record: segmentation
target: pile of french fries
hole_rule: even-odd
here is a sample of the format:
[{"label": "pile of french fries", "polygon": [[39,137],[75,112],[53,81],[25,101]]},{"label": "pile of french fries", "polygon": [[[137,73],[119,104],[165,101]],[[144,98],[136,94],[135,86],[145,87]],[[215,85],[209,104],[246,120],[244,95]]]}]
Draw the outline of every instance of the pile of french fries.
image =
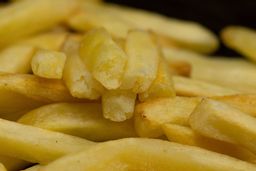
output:
[{"label": "pile of french fries", "polygon": [[0,6],[0,171],[133,171],[256,171],[256,65],[256,31],[239,26],[232,26],[222,29],[221,38],[225,45],[247,57],[251,62],[241,58],[212,57],[208,56],[218,48],[219,40],[215,35],[198,23],[178,20],[145,11],[92,0],[17,0],[9,4]]}]

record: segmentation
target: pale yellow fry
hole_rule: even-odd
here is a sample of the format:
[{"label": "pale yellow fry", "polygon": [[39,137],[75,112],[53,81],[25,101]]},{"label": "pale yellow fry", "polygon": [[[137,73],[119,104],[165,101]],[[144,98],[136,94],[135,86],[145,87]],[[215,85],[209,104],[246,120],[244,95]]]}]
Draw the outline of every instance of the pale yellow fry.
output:
[{"label": "pale yellow fry", "polygon": [[60,132],[84,138],[89,140],[96,141],[105,141],[115,139],[128,137],[132,137],[136,136],[133,126],[133,121],[129,120],[120,123],[116,122],[113,122],[103,118],[102,113],[101,104],[91,103],[58,103],[44,106],[29,112],[19,119],[19,123],[30,125],[42,128]]},{"label": "pale yellow fry", "polygon": [[14,3],[2,9],[0,13],[0,36],[1,38],[0,43],[0,47],[4,46],[7,44],[11,43],[20,39],[39,32],[50,28],[56,25],[61,22],[65,19],[77,8],[78,4],[76,0],[53,0],[55,1],[49,0],[23,0]]},{"label": "pale yellow fry", "polygon": [[256,103],[256,95],[254,94],[240,94],[238,95],[225,96],[219,97],[214,97],[210,99],[212,99],[220,101],[228,104],[235,108],[236,108],[252,116],[256,117],[256,107],[255,109]]},{"label": "pale yellow fry", "polygon": [[156,43],[155,38],[153,34],[149,32],[137,30],[129,32],[126,42],[125,46],[125,50],[128,56],[128,61],[125,73],[122,82],[121,89],[132,89],[134,93],[140,93],[144,92],[151,86],[152,82],[156,79],[160,56],[158,47]]},{"label": "pale yellow fry", "polygon": [[142,103],[136,106],[135,115],[135,127],[136,131],[140,136],[145,137],[149,137],[154,138],[159,137],[163,135],[162,125],[166,123],[174,123],[184,125],[188,125],[188,120],[190,115],[195,108],[201,100],[201,98],[178,97],[173,98],[157,99],[155,100]]},{"label": "pale yellow fry", "polygon": [[192,171],[231,171],[256,171],[256,166],[252,164],[238,160],[234,158],[202,149],[195,147],[187,146],[156,139],[133,139],[125,139],[108,142],[93,147],[89,150],[67,156],[57,160],[42,168],[41,171],[54,171],[58,170],[67,171],[83,171],[87,170],[100,171],[125,171],[130,170],[143,171],[147,170],[168,171]]},{"label": "pale yellow fry", "polygon": [[25,96],[27,98],[26,102],[29,99],[33,99],[37,102],[43,103],[58,102],[77,101],[79,100],[71,96],[68,90],[65,86],[61,80],[47,79],[41,78],[33,75],[25,74],[0,74],[0,93],[4,92],[4,97],[1,93],[0,99],[1,98],[5,99],[13,99],[17,95],[19,99],[20,99]]},{"label": "pale yellow fry", "polygon": [[194,96],[205,97],[220,96],[231,95],[240,94],[240,92],[235,90],[234,90],[224,87],[214,84],[199,80],[178,76],[173,76],[174,85],[175,89],[177,95],[184,96]]},{"label": "pale yellow fry", "polygon": [[7,171],[5,167],[1,162],[0,165],[0,171]]},{"label": "pale yellow fry", "polygon": [[133,116],[134,112],[135,105],[136,99],[136,94],[130,91],[126,90],[107,90],[102,96],[102,104],[103,116],[108,119],[114,121],[119,122],[124,121],[131,118]]},{"label": "pale yellow fry", "polygon": [[56,51],[60,50],[65,41],[67,37],[67,33],[65,32],[48,32],[40,34],[28,38],[24,40],[17,42],[18,45],[28,45],[36,47],[41,49],[52,50]]},{"label": "pale yellow fry", "polygon": [[251,60],[255,62],[256,60],[256,30],[240,26],[231,26],[224,28],[221,33],[221,36],[223,41],[225,45],[235,50]]},{"label": "pale yellow fry", "polygon": [[67,58],[66,63],[64,68],[63,77],[64,81],[68,88],[72,96],[79,98],[96,99],[98,99],[101,95],[101,94],[104,89],[102,85],[96,80],[93,77],[88,68],[83,62],[79,55],[79,42],[77,42],[76,38],[69,38],[65,44],[63,48],[63,52],[65,52],[67,56]]},{"label": "pale yellow fry", "polygon": [[89,3],[83,3],[82,10],[71,16],[68,21],[68,25],[72,28],[79,31],[87,31],[91,29],[104,27],[112,36],[119,38],[125,38],[130,30],[134,28],[133,24],[129,23],[129,22],[124,20],[118,15],[112,13],[106,10],[103,6]]},{"label": "pale yellow fry", "polygon": [[201,135],[195,132],[195,131],[188,127],[169,123],[170,124],[164,124],[163,128],[164,132],[168,139],[172,142],[176,142],[181,144],[195,146],[203,148],[208,150],[217,152],[219,153],[228,155],[242,160],[250,162],[256,162],[256,155],[255,155],[251,152],[239,146],[224,142],[209,138]]},{"label": "pale yellow fry", "polygon": [[8,171],[15,171],[23,169],[30,165],[31,163],[18,159],[10,157],[0,155],[0,163],[2,163],[5,167],[7,170]]},{"label": "pale yellow fry", "polygon": [[41,171],[39,170],[43,167],[39,165],[35,165],[33,166],[28,168],[21,171]]},{"label": "pale yellow fry", "polygon": [[163,51],[164,56],[171,64],[175,60],[183,60],[188,62],[192,65],[192,69],[191,76],[194,79],[206,81],[215,84],[219,85],[236,90],[246,93],[256,93],[256,69],[255,65],[245,60],[238,58],[216,57],[209,57],[198,54],[187,50],[174,48],[164,48]]},{"label": "pale yellow fry", "polygon": [[35,51],[35,48],[31,46],[27,45],[13,45],[15,46],[6,47],[8,48],[4,49],[0,52],[0,72],[15,73],[20,73],[25,74],[30,72],[31,70],[31,68],[30,63],[32,58]]},{"label": "pale yellow fry", "polygon": [[161,98],[173,97],[175,96],[174,83],[173,85],[172,75],[171,71],[167,63],[164,59],[161,58],[156,79],[153,82],[149,89],[144,92],[139,94],[139,99],[140,101],[144,101],[156,98]]},{"label": "pale yellow fry", "polygon": [[240,145],[246,148],[255,153],[256,153],[256,120],[255,118],[244,113],[226,104],[212,100],[204,99],[193,112],[190,117],[190,124],[193,129],[203,135],[216,139],[236,144]]},{"label": "pale yellow fry", "polygon": [[80,56],[84,62],[91,71],[94,78],[100,82],[105,88],[110,89],[114,89],[118,88],[121,84],[121,80],[123,76],[127,60],[127,57],[125,53],[111,37],[111,36],[105,29],[99,28],[101,29],[96,29],[92,30],[85,34],[85,35],[81,42],[80,49]]},{"label": "pale yellow fry", "polygon": [[0,150],[0,154],[18,158],[35,163],[45,164],[58,158],[69,153],[77,152],[83,149],[86,149],[93,145],[94,143],[90,141],[76,137],[56,132],[49,131],[31,126],[26,126],[18,123],[0,119],[0,139],[1,145]]},{"label": "pale yellow fry", "polygon": [[61,79],[63,74],[64,66],[66,61],[66,57],[65,53],[56,51],[44,50],[38,50],[33,57],[31,61],[31,67],[34,75],[40,76],[40,77],[52,79]]}]

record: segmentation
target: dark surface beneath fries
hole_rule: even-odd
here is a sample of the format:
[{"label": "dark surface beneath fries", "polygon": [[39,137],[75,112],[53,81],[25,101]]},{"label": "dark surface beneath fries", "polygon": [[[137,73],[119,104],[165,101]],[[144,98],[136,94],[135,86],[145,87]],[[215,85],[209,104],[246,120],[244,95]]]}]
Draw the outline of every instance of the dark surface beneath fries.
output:
[{"label": "dark surface beneath fries", "polygon": [[[149,10],[153,11],[169,16],[181,19],[189,20],[198,22],[209,28],[217,34],[219,34],[220,30],[226,26],[231,25],[241,25],[256,28],[256,15],[255,11],[256,7],[256,0],[156,0],[158,1],[152,0],[106,0],[107,2],[111,2]],[[215,55],[236,56],[240,56],[240,55],[222,45]]]}]

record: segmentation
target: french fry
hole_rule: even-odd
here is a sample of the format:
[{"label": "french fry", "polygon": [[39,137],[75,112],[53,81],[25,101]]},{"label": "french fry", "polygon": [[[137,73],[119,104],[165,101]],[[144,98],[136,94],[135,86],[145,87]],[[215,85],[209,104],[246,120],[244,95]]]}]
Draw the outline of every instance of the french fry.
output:
[{"label": "french fry", "polygon": [[216,57],[212,58],[195,53],[187,50],[175,48],[169,48],[163,48],[163,52],[164,56],[170,63],[176,60],[181,60],[189,62],[192,66],[192,70],[191,75],[192,79],[201,80],[211,83],[219,85],[245,93],[256,93],[256,88],[255,90],[256,82],[256,69],[255,65],[245,60],[237,58]]},{"label": "french fry", "polygon": [[186,77],[190,77],[192,71],[192,67],[190,63],[184,60],[172,60],[168,61],[168,62],[170,69],[174,75],[178,75]]},{"label": "french fry", "polygon": [[66,0],[57,0],[53,1],[49,0],[38,0],[34,1],[28,0],[23,0],[14,3],[2,9],[0,13],[0,36],[1,38],[0,43],[0,47],[6,46],[6,45],[23,38],[31,35],[48,29],[56,25],[64,20],[77,8],[78,4],[76,0],[72,1]]},{"label": "french fry", "polygon": [[69,90],[72,95],[73,96],[78,98],[97,99],[99,98],[104,90],[104,87],[96,80],[92,77],[92,75],[89,70],[84,64],[82,60],[80,58],[78,50],[79,50],[79,42],[77,42],[77,38],[69,38],[65,44],[63,48],[63,52],[66,53],[67,57],[66,63],[64,68],[63,77],[65,83]]},{"label": "french fry", "polygon": [[126,42],[125,46],[125,50],[128,56],[128,61],[122,82],[121,89],[132,89],[134,93],[140,93],[144,92],[151,86],[152,82],[156,79],[158,66],[159,66],[160,54],[153,34],[148,32],[137,30],[129,32]]},{"label": "french fry", "polygon": [[244,113],[226,104],[212,100],[204,99],[193,112],[190,117],[190,124],[193,129],[201,134],[205,136],[224,141],[240,145],[245,148],[246,148],[255,153],[256,153],[256,134],[255,130],[256,120],[255,118]]},{"label": "french fry", "polygon": [[232,106],[233,107],[238,109],[245,113],[250,115],[256,117],[256,108],[255,110],[256,102],[256,95],[252,94],[240,94],[238,95],[225,96],[219,97],[212,97],[211,99],[223,102]]},{"label": "french fry", "polygon": [[133,24],[126,21],[119,17],[119,15],[116,15],[106,10],[103,6],[89,3],[83,3],[82,10],[71,16],[69,20],[67,22],[70,27],[76,30],[81,31],[87,31],[91,29],[103,27],[104,28],[113,36],[117,38],[125,38],[130,30],[134,28]]},{"label": "french fry", "polygon": [[31,166],[31,163],[18,159],[10,157],[0,155],[0,163],[2,163],[5,167],[7,170],[8,171],[15,171],[23,169],[29,166],[30,164]]},{"label": "french fry", "polygon": [[202,98],[177,97],[173,98],[158,99],[139,104],[136,106],[135,115],[135,129],[139,136],[145,137],[149,137],[154,138],[159,137],[163,135],[162,125],[166,123],[172,123],[184,125],[188,125],[188,120],[190,115],[195,108],[200,102]]},{"label": "french fry", "polygon": [[35,51],[35,48],[31,46],[23,45],[16,45],[8,47],[0,52],[0,70],[1,72],[14,73],[18,73],[25,74],[30,72],[31,70],[30,62]]},{"label": "french fry", "polygon": [[7,171],[5,167],[1,162],[0,165],[0,171]]},{"label": "french fry", "polygon": [[104,170],[108,171],[113,170],[118,170],[122,171],[127,170],[162,170],[175,171],[179,170],[186,171],[202,171],[202,169],[205,171],[246,171],[250,170],[252,171],[256,170],[255,165],[245,162],[236,159],[228,156],[208,151],[200,148],[182,145],[161,140],[151,139],[123,139],[100,144],[90,149],[76,154],[72,154],[59,159],[42,168],[41,171],[54,171],[58,170],[67,171],[71,171],[75,169],[77,171],[92,170],[97,171]]},{"label": "french fry", "polygon": [[[146,11],[119,6],[105,3],[106,4],[87,4],[82,5],[82,11],[79,13],[71,17],[68,22],[71,27],[81,31],[88,30],[89,28],[102,27],[106,28],[110,32],[115,36],[124,38],[129,30],[138,28],[139,29],[152,30],[158,34],[158,37],[164,37],[165,41],[171,44],[175,44],[179,46],[191,49],[197,51],[205,53],[209,53],[214,51],[218,46],[218,40],[211,32],[200,25],[196,23],[183,21],[175,19],[164,17],[158,14],[152,13]],[[180,32],[177,35],[177,30]]]},{"label": "french fry", "polygon": [[149,89],[144,92],[139,94],[139,100],[141,101],[145,101],[147,100],[156,98],[173,97],[175,96],[175,92],[173,83],[172,76],[170,69],[164,59],[161,59],[160,62],[158,69],[157,77],[156,78],[153,82]]},{"label": "french fry", "polygon": [[202,136],[203,135],[198,134],[190,128],[189,127],[173,124],[164,124],[163,129],[165,134],[171,142],[176,142],[181,144],[195,146],[203,148],[212,151],[214,151],[219,153],[228,155],[242,160],[250,162],[256,162],[256,155],[255,155],[251,152],[239,146],[228,143],[221,141]]},{"label": "french fry", "polygon": [[[3,102],[4,105],[5,103],[4,101],[5,99],[10,101],[10,99],[15,101],[15,98],[16,94],[19,99],[20,99],[24,96],[28,98],[26,101],[29,99],[34,99],[38,104],[38,102],[42,103],[59,102],[78,101],[79,100],[71,96],[67,89],[61,80],[54,80],[41,78],[33,75],[25,74],[3,74],[1,75],[0,76],[0,92],[3,93],[0,97]],[[33,104],[32,100],[29,101]]]},{"label": "french fry", "polygon": [[45,164],[58,158],[69,153],[76,152],[80,151],[80,150],[88,148],[94,144],[93,142],[87,140],[72,136],[56,132],[54,132],[34,127],[30,126],[27,126],[17,123],[1,119],[0,120],[0,139],[1,145],[0,150],[0,154],[9,156],[14,157],[35,163]]},{"label": "french fry", "polygon": [[227,88],[210,83],[198,80],[188,78],[179,76],[173,76],[175,91],[176,89],[176,94],[180,96],[194,96],[205,97],[220,96],[231,95],[240,94],[240,92],[238,91]]},{"label": "french fry", "polygon": [[24,170],[21,171],[40,171],[40,170],[42,166],[38,165],[34,165],[34,166],[28,168]]},{"label": "french fry", "polygon": [[24,124],[51,130],[60,132],[84,138],[89,140],[96,141],[103,141],[117,139],[119,138],[132,137],[136,136],[133,126],[132,119],[121,123],[113,122],[103,118],[102,113],[101,104],[91,103],[58,103],[44,106],[29,112],[20,118],[18,122]]},{"label": "french fry", "polygon": [[56,79],[61,79],[62,77],[63,72],[65,63],[66,61],[66,57],[65,53],[60,52],[56,51],[44,50],[38,50],[33,57],[31,63],[31,67],[34,74],[35,75],[45,78]]},{"label": "french fry", "polygon": [[67,37],[67,33],[65,32],[48,32],[40,34],[28,38],[24,40],[17,42],[18,45],[28,45],[33,46],[40,49],[51,50],[55,51],[60,50],[65,41]]},{"label": "french fry", "polygon": [[119,122],[124,121],[131,118],[133,116],[134,112],[135,105],[136,99],[136,94],[131,92],[127,90],[107,90],[102,96],[102,108],[104,117],[113,121]]},{"label": "french fry", "polygon": [[127,60],[127,57],[122,48],[117,45],[113,40],[108,32],[104,29],[100,28],[101,29],[96,29],[92,30],[85,34],[85,35],[81,42],[80,49],[80,56],[84,62],[91,71],[94,78],[100,82],[105,88],[110,89],[117,89],[121,84],[121,80],[124,73]]},{"label": "french fry", "polygon": [[256,37],[256,31],[252,29],[240,26],[231,26],[224,28],[221,32],[221,37],[225,45],[230,48],[235,50],[243,55],[249,59],[255,62],[256,60],[256,41],[255,43]]}]

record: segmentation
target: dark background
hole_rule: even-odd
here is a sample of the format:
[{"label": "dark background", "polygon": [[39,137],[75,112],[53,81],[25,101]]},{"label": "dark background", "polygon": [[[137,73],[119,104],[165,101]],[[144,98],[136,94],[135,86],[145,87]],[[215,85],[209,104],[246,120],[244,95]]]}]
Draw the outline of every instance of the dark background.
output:
[{"label": "dark background", "polygon": [[[181,19],[190,20],[198,22],[211,29],[215,34],[219,34],[220,30],[224,27],[230,25],[241,25],[254,28],[256,29],[256,0],[151,0],[105,0],[108,2],[116,3],[125,5],[157,12],[165,15]],[[236,53],[226,48],[222,45],[218,52],[216,52],[217,55],[238,56]],[[0,0],[0,2],[6,2],[9,0]]]}]

